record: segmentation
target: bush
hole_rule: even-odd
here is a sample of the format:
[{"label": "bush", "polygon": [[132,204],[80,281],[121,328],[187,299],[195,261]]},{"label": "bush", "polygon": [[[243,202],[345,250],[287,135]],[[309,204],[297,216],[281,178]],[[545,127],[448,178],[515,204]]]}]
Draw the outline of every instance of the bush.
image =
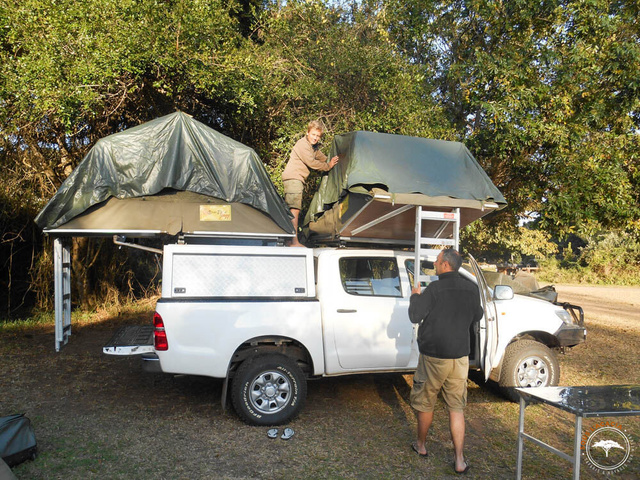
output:
[{"label": "bush", "polygon": [[550,258],[540,262],[540,269],[538,277],[542,281],[553,283],[584,283],[630,285],[640,285],[640,239],[638,233],[618,232],[609,232],[586,238],[586,245],[580,249],[579,255],[574,254],[570,245],[564,250],[562,258]]}]

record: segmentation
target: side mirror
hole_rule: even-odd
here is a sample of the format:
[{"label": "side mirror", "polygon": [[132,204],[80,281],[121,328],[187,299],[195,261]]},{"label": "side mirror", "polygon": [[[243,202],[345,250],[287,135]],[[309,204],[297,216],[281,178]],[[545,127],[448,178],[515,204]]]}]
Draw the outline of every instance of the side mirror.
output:
[{"label": "side mirror", "polygon": [[499,300],[510,300],[514,298],[513,290],[510,286],[504,285],[496,285],[494,288],[494,299]]}]

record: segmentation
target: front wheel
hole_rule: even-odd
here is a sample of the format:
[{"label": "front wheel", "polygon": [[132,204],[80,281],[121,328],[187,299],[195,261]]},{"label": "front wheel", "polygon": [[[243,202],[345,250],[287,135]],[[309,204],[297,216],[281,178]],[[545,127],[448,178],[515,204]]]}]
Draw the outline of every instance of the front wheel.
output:
[{"label": "front wheel", "polygon": [[255,425],[280,425],[292,419],[299,413],[306,397],[306,381],[302,372],[294,360],[284,355],[261,355],[243,362],[236,373],[232,385],[232,402],[237,413],[245,422]]},{"label": "front wheel", "polygon": [[509,345],[506,349],[499,381],[499,385],[506,397],[514,401],[519,401],[519,396],[514,388],[557,386],[559,381],[559,364],[554,352],[542,343],[532,340],[519,340]]}]

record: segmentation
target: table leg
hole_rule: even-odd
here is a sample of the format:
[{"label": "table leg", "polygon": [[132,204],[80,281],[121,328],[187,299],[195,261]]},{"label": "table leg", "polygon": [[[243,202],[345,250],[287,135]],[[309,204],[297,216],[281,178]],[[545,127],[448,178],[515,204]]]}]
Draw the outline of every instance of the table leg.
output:
[{"label": "table leg", "polygon": [[573,465],[573,480],[579,480],[580,476],[581,450],[581,441],[582,433],[581,435],[582,425],[582,417],[576,415],[574,438]]},{"label": "table leg", "polygon": [[521,480],[522,476],[523,447],[524,443],[523,432],[524,434],[524,420],[526,404],[525,400],[521,396],[520,401],[519,424],[518,434],[517,457],[517,465],[516,480]]}]

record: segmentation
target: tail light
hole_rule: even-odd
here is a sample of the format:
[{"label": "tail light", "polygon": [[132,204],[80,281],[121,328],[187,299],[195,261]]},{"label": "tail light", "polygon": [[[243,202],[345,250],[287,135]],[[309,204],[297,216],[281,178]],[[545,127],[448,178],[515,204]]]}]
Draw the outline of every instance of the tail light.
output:
[{"label": "tail light", "polygon": [[162,317],[155,311],[153,319],[154,329],[154,346],[155,350],[162,351],[168,350],[168,343],[163,321]]}]

